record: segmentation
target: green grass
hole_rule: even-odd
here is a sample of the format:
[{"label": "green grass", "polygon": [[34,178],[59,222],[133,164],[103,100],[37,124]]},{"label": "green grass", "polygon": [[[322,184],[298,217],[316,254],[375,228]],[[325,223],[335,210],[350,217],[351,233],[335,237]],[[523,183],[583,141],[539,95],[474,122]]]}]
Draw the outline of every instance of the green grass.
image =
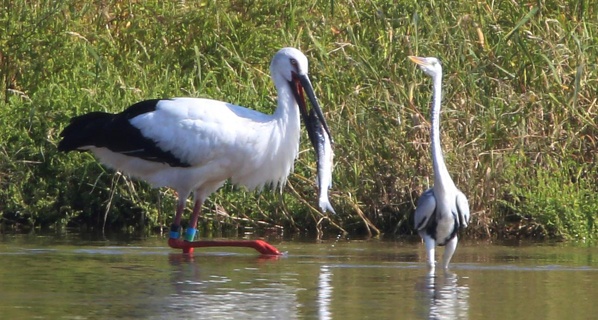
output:
[{"label": "green grass", "polygon": [[77,227],[97,229],[106,227],[127,230],[168,225],[174,210],[175,196],[169,189],[156,190],[104,168],[89,154],[58,154],[56,148],[60,133],[72,116],[96,110],[116,112],[141,99],[181,96],[207,97],[227,101],[270,113],[275,105],[275,91],[267,72],[271,57],[281,46],[299,47],[310,59],[311,78],[334,135],[336,164],[331,199],[339,215],[325,218],[316,211],[315,158],[303,133],[302,152],[283,194],[268,192],[257,194],[227,185],[206,202],[203,226],[209,233],[241,227],[281,226],[290,232],[327,231],[331,233],[409,235],[415,200],[433,182],[429,146],[430,79],[405,58],[409,55],[437,56],[442,60],[445,72],[441,139],[448,165],[456,184],[469,196],[474,221],[466,232],[466,237],[502,236],[598,239],[595,218],[598,173],[592,169],[596,159],[598,70],[598,13],[589,0],[517,4],[509,1],[467,3],[362,1],[358,2],[314,1],[292,4],[276,1],[162,1],[31,1],[26,3],[5,0],[0,16],[0,210],[4,227],[14,229]]}]

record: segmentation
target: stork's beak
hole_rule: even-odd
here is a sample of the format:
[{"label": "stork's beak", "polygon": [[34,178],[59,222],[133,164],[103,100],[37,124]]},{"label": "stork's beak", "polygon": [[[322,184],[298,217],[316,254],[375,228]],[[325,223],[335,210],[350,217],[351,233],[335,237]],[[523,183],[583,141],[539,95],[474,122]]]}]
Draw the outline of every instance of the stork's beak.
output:
[{"label": "stork's beak", "polygon": [[[299,107],[302,116],[306,125],[307,131],[312,131],[315,126],[310,123],[314,120],[309,117],[303,93],[304,91],[307,95],[319,121],[328,135],[331,142],[333,141],[326,121],[324,117],[310,81],[307,75],[293,73],[293,78],[291,84],[292,90]],[[308,132],[310,136],[313,136],[313,132]]]},{"label": "stork's beak", "polygon": [[424,66],[428,65],[428,64],[423,58],[415,56],[408,56],[409,59],[415,63],[419,65]]}]

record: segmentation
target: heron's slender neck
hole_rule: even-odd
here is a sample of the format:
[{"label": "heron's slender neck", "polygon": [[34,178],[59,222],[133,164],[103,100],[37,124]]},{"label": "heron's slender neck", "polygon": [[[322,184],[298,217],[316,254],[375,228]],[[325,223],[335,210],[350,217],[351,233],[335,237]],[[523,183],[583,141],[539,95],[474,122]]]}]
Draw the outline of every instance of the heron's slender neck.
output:
[{"label": "heron's slender neck", "polygon": [[454,183],[451,178],[445,163],[441,147],[440,136],[440,115],[442,90],[441,86],[442,82],[442,74],[440,73],[432,78],[433,80],[433,90],[431,120],[432,124],[431,129],[431,144],[433,164],[434,174],[434,187],[435,191],[443,191],[447,187],[454,186]]}]

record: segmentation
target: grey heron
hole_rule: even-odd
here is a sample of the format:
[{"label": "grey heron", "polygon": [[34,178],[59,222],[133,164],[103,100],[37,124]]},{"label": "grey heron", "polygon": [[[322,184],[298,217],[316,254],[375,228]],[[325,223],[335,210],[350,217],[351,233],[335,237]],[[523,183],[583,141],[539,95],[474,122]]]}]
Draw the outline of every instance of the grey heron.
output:
[{"label": "grey heron", "polygon": [[433,57],[419,57],[409,56],[410,60],[417,64],[426,74],[432,78],[433,86],[431,120],[431,151],[434,175],[434,186],[422,194],[418,200],[414,216],[414,222],[415,228],[424,241],[428,260],[429,267],[435,269],[435,245],[445,246],[442,267],[446,270],[457,246],[458,240],[458,230],[467,226],[469,222],[470,212],[468,201],[466,197],[456,186],[450,175],[445,163],[440,142],[440,119],[442,84],[442,67],[440,61]]}]

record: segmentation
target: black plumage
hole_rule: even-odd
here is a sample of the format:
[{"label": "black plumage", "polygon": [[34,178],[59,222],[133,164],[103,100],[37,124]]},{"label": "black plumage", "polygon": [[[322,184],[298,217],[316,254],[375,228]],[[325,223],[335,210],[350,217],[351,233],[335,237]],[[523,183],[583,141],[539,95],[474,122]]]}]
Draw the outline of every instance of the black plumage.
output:
[{"label": "black plumage", "polygon": [[103,112],[93,112],[72,118],[69,125],[60,133],[62,139],[58,145],[58,150],[65,152],[76,150],[85,151],[85,147],[92,146],[109,149],[113,152],[154,162],[162,162],[174,167],[187,167],[191,165],[178,158],[168,150],[164,150],[159,147],[157,141],[144,136],[141,130],[131,124],[130,120],[142,114],[155,111],[159,100],[155,99],[138,102],[120,113],[114,114]]}]

